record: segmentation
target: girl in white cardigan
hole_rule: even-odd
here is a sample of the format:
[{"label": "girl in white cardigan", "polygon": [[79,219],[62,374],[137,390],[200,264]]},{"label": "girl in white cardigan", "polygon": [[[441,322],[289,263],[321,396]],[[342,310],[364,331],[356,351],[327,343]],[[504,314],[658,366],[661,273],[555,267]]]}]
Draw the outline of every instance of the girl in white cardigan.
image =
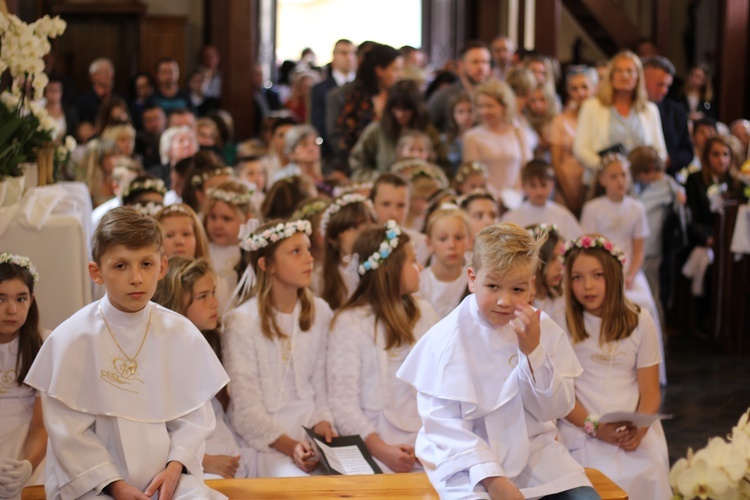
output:
[{"label": "girl in white cardigan", "polygon": [[224,362],[231,379],[229,387],[232,400],[229,410],[230,423],[243,441],[257,450],[257,477],[283,477],[307,475],[316,469],[318,461],[312,448],[305,440],[304,426],[310,427],[329,441],[334,435],[326,395],[326,339],[332,313],[324,301],[314,298],[308,288],[312,277],[313,259],[310,249],[311,226],[309,221],[276,222],[269,222],[241,240],[241,247],[249,253],[250,263],[242,280],[256,281],[246,296],[240,296],[240,305],[225,316]]},{"label": "girl in white cardigan", "polygon": [[416,405],[416,393],[410,385],[396,378],[396,372],[416,341],[439,319],[429,304],[412,296],[419,288],[420,267],[410,237],[392,220],[385,225],[368,227],[361,232],[354,245],[354,251],[359,257],[360,282],[349,301],[334,317],[328,351],[328,382],[329,400],[337,428],[344,434],[359,434],[384,472],[409,472],[415,467],[414,444],[421,424]]}]

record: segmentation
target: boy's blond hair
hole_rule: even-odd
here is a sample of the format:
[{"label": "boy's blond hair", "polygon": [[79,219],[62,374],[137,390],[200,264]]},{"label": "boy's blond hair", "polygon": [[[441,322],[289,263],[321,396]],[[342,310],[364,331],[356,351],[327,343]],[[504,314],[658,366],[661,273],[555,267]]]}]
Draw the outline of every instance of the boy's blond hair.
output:
[{"label": "boy's blond hair", "polygon": [[545,233],[537,239],[527,230],[513,223],[497,223],[485,228],[476,235],[473,252],[472,265],[474,272],[478,273],[480,269],[486,269],[491,272],[503,273],[522,265],[529,265],[532,272],[536,270],[538,263],[538,253],[547,238]]},{"label": "boy's blond hair", "polygon": [[92,260],[100,267],[101,259],[106,252],[115,246],[122,245],[129,249],[134,250],[150,247],[155,247],[161,252],[163,242],[161,230],[157,221],[150,216],[142,214],[133,207],[117,207],[105,214],[97,227],[92,238]]}]

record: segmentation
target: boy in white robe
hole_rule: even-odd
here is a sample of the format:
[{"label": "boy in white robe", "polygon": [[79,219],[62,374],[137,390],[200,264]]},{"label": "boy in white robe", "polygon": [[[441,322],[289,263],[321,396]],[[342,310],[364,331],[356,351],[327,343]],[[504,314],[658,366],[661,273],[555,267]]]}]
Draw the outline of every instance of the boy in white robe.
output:
[{"label": "boy in white robe", "polygon": [[555,439],[557,432],[553,420],[569,414],[575,403],[573,381],[582,371],[566,335],[544,314],[527,305],[533,285],[538,250],[545,239],[536,240],[524,229],[514,224],[496,224],[481,231],[476,238],[472,263],[468,271],[470,295],[452,312],[429,331],[416,345],[396,375],[416,388],[422,426],[417,438],[415,450],[433,485],[443,499],[472,498],[512,499],[535,498],[599,499],[583,469]]},{"label": "boy in white robe", "polygon": [[47,499],[105,497],[146,499],[158,494],[159,498],[211,498],[217,494],[204,485],[201,462],[206,438],[213,430],[215,422],[210,400],[229,381],[226,373],[201,333],[184,317],[150,302],[158,281],[166,271],[166,258],[162,253],[162,236],[157,222],[129,207],[119,207],[106,214],[94,234],[89,269],[92,280],[106,288],[105,298],[86,306],[60,325],[43,345],[25,380],[27,384],[40,391],[49,440],[45,484]]}]

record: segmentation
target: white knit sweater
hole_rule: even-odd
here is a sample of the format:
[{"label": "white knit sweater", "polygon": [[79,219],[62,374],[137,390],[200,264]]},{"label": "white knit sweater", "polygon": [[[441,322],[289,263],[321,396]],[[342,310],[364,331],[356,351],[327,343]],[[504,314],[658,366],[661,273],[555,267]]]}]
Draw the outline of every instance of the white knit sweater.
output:
[{"label": "white knit sweater", "polygon": [[[283,392],[284,367],[277,344],[279,340],[268,340],[261,332],[257,298],[252,298],[226,315],[223,339],[223,359],[225,368],[230,377],[229,389],[231,396],[229,415],[232,426],[245,442],[259,450],[268,451],[268,447],[284,433],[283,429],[271,416],[287,402]],[[294,311],[295,330],[292,340],[292,368],[297,395],[301,398],[314,396],[315,412],[309,421],[316,422],[324,420],[332,422],[332,417],[327,404],[326,381],[326,359],[327,337],[332,314],[330,309],[323,299],[315,298],[315,316],[313,324],[309,331],[300,331],[298,320],[301,307],[298,301]]]}]

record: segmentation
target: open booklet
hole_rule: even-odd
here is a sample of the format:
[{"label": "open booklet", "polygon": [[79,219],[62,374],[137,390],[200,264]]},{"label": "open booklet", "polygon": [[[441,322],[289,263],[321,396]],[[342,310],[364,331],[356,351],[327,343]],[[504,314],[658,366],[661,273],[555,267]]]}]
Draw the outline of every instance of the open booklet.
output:
[{"label": "open booklet", "polygon": [[659,420],[671,419],[673,415],[665,414],[650,414],[635,412],[610,412],[599,418],[599,423],[631,422],[635,427],[648,427],[656,421]]},{"label": "open booklet", "polygon": [[303,426],[314,445],[320,462],[329,474],[338,475],[350,475],[381,474],[382,472],[367,449],[365,443],[359,435],[333,437],[331,443],[326,442],[324,437],[317,434],[313,430]]}]

